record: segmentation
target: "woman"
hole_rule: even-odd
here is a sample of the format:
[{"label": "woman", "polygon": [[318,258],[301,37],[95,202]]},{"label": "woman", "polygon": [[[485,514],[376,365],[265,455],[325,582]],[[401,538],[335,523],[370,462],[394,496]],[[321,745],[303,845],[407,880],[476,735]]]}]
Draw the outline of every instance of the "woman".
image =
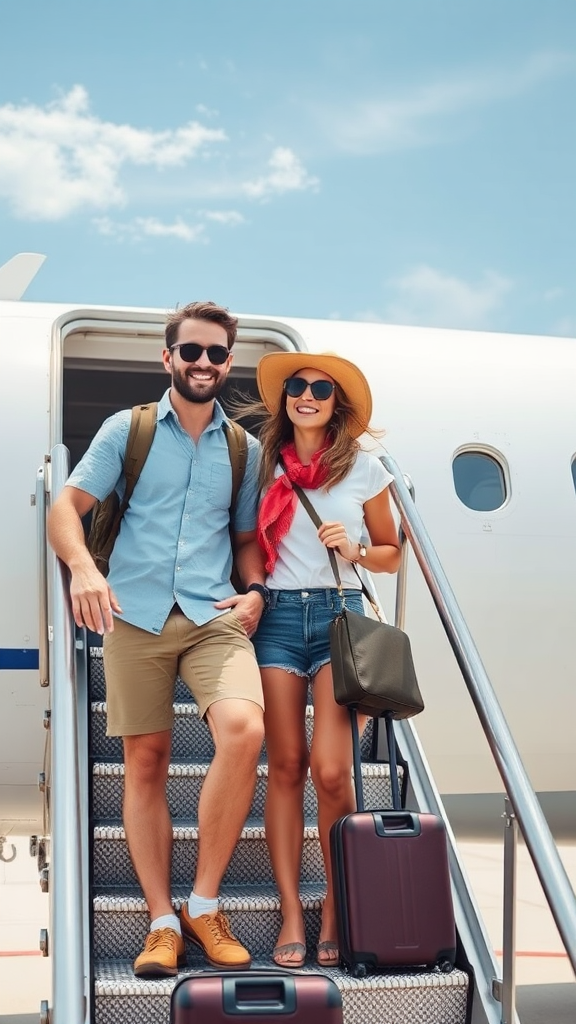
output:
[{"label": "woman", "polygon": [[[306,957],[304,923],[299,891],[303,835],[303,796],[308,766],[317,792],[319,834],[328,882],[316,958],[323,967],[339,963],[329,849],[329,833],[333,821],[355,809],[351,777],[352,756],[349,711],[335,704],[330,663],[329,624],[342,607],[326,548],[335,550],[348,609],[363,612],[362,597],[354,562],[373,572],[396,572],[400,559],[399,542],[387,491],[391,478],[377,458],[362,450],[357,438],[368,429],[372,406],[369,385],[357,366],[332,354],[274,353],[264,355],[257,368],[258,389],[267,413],[260,435],[262,446],[261,481],[264,495],[259,513],[258,538],[266,556],[269,607],[253,639],[263,679],[268,772],[265,826],[271,861],[281,899],[282,925],[272,957],[279,966],[299,968]],[[309,681],[313,684],[314,730],[309,753],[306,740],[305,713]],[[290,483],[301,484],[323,522],[317,530]]]}]

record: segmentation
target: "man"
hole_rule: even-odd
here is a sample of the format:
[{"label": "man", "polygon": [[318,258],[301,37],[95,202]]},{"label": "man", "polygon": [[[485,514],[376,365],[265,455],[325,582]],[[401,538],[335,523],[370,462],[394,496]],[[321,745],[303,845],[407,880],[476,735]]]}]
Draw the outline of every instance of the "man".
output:
[{"label": "man", "polygon": [[[249,434],[247,463],[233,524],[236,566],[248,592],[239,596],[229,582],[232,559],[229,525],[232,474],[225,433],[225,413],[216,399],[230,371],[238,321],[223,308],[208,302],[191,304],[168,316],[162,364],[171,377],[171,386],[159,402],[155,436],[115,544],[107,580],[98,572],[85,544],[81,518],[117,486],[123,487],[122,463],[130,424],[130,410],[119,412],[104,423],[53,506],[49,520],[49,538],[56,553],[70,568],[72,606],[75,622],[104,635],[104,661],[107,687],[108,735],[123,736],[125,766],[124,823],[131,857],[148,905],[151,923],[144,949],[133,964],[137,976],[174,976],[185,956],[184,936],[202,948],[211,965],[226,969],[249,968],[251,955],[232,934],[227,919],[218,909],[218,890],[253,798],[258,758],[263,739],[263,702],[260,677],[249,638],[255,631],[267,597],[260,551],[255,538],[259,444]],[[193,890],[178,919],[170,900],[172,826],[165,791],[170,757],[174,682],[178,672],[191,689],[214,738],[215,754],[203,785],[198,807],[199,853]]]}]

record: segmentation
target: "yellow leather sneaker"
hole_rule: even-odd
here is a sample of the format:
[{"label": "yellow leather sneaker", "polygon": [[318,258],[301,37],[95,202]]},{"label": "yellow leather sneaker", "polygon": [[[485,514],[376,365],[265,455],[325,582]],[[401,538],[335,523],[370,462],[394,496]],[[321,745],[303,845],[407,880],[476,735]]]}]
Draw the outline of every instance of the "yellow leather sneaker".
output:
[{"label": "yellow leather sneaker", "polygon": [[183,937],[172,928],[166,927],[149,932],[146,938],[144,949],[134,962],[134,975],[145,977],[160,977],[177,975],[179,966],[185,963],[185,945]]},{"label": "yellow leather sneaker", "polygon": [[232,934],[227,917],[221,912],[211,915],[206,914],[196,918],[189,917],[187,904],[184,902],[180,914],[180,921],[183,935],[189,940],[201,948],[210,964],[215,967],[222,969],[249,969],[251,962],[251,957],[248,951]]}]

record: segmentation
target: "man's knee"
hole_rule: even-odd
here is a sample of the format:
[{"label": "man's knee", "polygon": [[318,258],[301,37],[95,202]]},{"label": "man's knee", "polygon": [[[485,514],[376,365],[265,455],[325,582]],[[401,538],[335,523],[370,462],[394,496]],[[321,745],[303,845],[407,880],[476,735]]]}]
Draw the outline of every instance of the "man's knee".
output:
[{"label": "man's knee", "polygon": [[259,754],[264,738],[263,710],[255,703],[248,700],[235,699],[215,702],[208,710],[207,717],[217,750],[232,752],[243,760]]}]

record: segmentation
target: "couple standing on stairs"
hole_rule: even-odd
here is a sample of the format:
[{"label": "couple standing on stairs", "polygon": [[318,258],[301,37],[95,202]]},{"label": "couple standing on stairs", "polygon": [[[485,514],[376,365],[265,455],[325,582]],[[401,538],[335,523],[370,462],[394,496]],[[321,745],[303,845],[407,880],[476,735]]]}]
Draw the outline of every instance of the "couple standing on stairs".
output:
[{"label": "couple standing on stairs", "polygon": [[[227,419],[217,398],[231,369],[238,321],[224,308],[207,301],[185,306],[168,316],[162,360],[172,383],[158,404],[155,436],[115,545],[107,579],[97,570],[86,546],[81,518],[123,482],[123,461],[130,424],[129,409],[105,421],[51,509],[48,527],[53,550],[70,568],[72,609],[76,624],[103,634],[109,734],[123,737],[125,769],[124,824],[131,857],[151,915],[150,930],[133,970],[142,977],[174,976],[185,959],[184,937],[200,947],[211,965],[224,969],[248,968],[252,960],[217,905],[220,885],[252,803],[258,761],[265,730],[269,767],[265,816],[266,836],[281,901],[282,927],[272,957],[280,967],[301,967],[307,954],[299,882],[303,835],[303,795],[308,766],[317,792],[319,833],[328,879],[316,959],[324,967],[338,964],[328,836],[333,821],[354,809],[349,716],[333,698],[328,627],[341,605],[325,548],[335,550],[348,608],[363,610],[356,561],[372,572],[396,572],[400,548],[386,490],[391,479],[377,458],[362,450],[357,437],[368,430],[372,404],[367,380],[355,365],[337,356],[279,352],[264,355],[256,371],[262,403],[246,403],[245,411],[262,415],[260,443],[249,434],[246,468],[230,524],[232,473],[225,432]],[[188,685],[212,734],[215,750],[198,803],[199,845],[194,887],[177,917],[170,896],[172,826],[166,796],[173,718],[174,683],[178,673]],[[304,716],[309,680],[314,684],[314,735],[308,752]],[[292,482],[306,489],[323,522],[318,531],[294,492]],[[232,548],[245,593],[237,593],[231,583]]]}]

